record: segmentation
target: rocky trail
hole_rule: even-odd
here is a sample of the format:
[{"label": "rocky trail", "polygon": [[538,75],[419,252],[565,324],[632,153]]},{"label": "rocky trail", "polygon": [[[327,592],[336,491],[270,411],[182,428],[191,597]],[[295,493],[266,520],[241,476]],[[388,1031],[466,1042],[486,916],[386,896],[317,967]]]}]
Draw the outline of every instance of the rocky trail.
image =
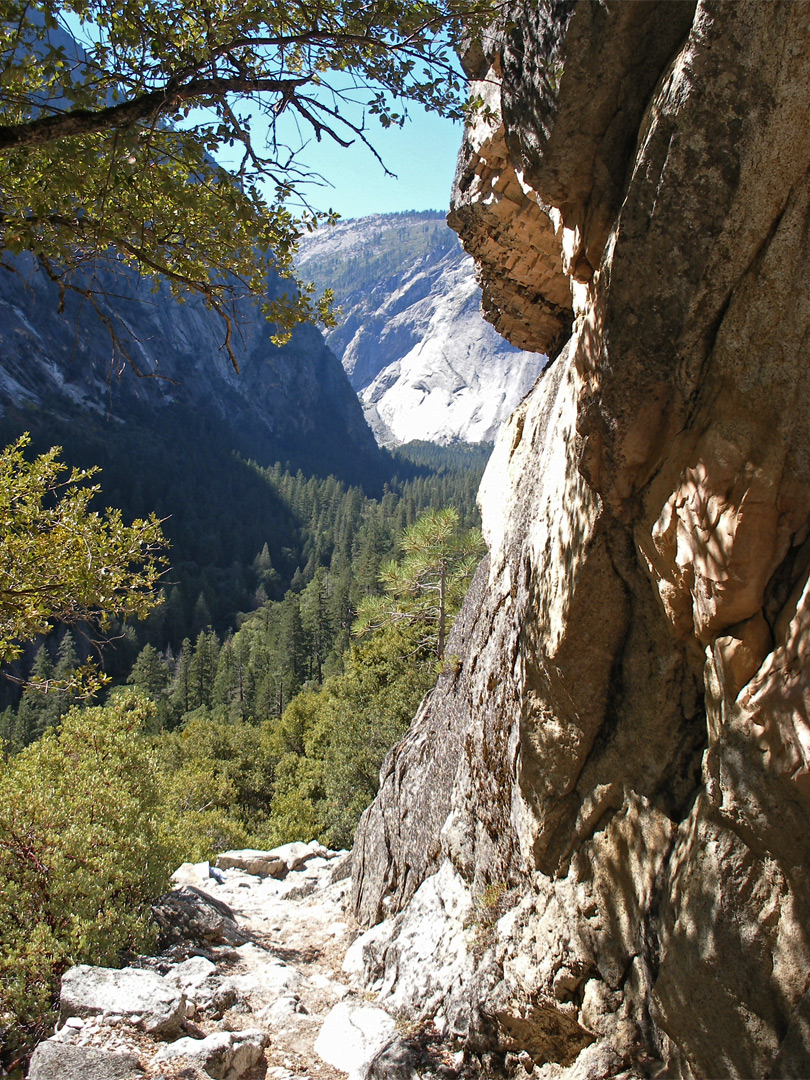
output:
[{"label": "rocky trail", "polygon": [[154,909],[161,928],[160,953],[153,957],[137,957],[123,970],[78,966],[63,977],[59,1023],[55,1034],[36,1048],[28,1075],[30,1080],[300,1080],[334,1080],[365,1074],[368,1060],[397,1034],[397,1020],[373,1003],[374,995],[361,987],[362,960],[351,947],[360,931],[343,906],[350,885],[348,853],[327,851],[316,844],[290,844],[269,852],[230,852],[220,856],[216,864],[184,864],[174,875],[175,887]]}]

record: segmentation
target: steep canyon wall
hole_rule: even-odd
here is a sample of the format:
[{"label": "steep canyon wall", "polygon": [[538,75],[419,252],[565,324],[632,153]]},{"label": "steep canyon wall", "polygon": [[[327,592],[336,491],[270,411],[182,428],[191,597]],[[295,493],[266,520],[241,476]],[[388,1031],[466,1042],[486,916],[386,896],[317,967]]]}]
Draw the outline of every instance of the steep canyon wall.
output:
[{"label": "steep canyon wall", "polygon": [[[384,767],[380,794],[362,821],[355,850],[354,903],[360,921],[373,925],[365,952],[369,980],[389,1001],[429,1018],[495,1067],[551,1076],[791,1077],[810,1075],[810,427],[810,294],[807,289],[810,206],[810,28],[804,4],[773,2],[514,2],[499,29],[469,47],[465,62],[487,107],[464,137],[450,220],[479,264],[487,316],[514,344],[556,357],[500,438],[480,492],[490,554],[477,577],[448,649],[456,658]],[[433,919],[429,949],[418,937],[426,919]]]}]

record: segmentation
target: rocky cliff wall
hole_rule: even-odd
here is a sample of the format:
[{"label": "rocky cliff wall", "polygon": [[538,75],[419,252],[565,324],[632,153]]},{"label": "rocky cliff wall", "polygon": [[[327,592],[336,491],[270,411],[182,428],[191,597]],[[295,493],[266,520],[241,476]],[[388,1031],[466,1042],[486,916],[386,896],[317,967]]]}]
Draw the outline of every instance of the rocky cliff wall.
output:
[{"label": "rocky cliff wall", "polygon": [[517,350],[483,319],[473,260],[464,251],[456,235],[447,226],[444,214],[429,212],[372,216],[342,223],[329,230],[318,230],[302,239],[297,263],[304,277],[313,279],[318,288],[332,288],[339,313],[337,325],[326,333],[327,343],[341,361],[362,404],[364,413],[380,445],[395,445],[421,439],[447,445],[455,441],[493,442],[499,429],[535,382],[546,363],[544,355]]},{"label": "rocky cliff wall", "polygon": [[[95,306],[69,291],[61,309],[58,288],[25,256],[14,262],[15,272],[0,273],[0,420],[9,413],[8,437],[38,422],[37,414],[80,416],[114,425],[121,421],[134,422],[133,408],[139,405],[159,415],[167,429],[178,422],[226,430],[233,449],[264,464],[284,459],[310,471],[329,469],[354,483],[379,469],[379,453],[345,373],[315,326],[297,327],[287,345],[278,348],[270,341],[273,330],[258,308],[245,299],[238,301],[233,320],[232,347],[241,372],[237,374],[223,346],[225,328],[221,319],[196,296],[181,304],[173,300],[165,286],[152,292],[151,282],[103,263],[93,270],[93,285],[99,294]],[[286,286],[277,278],[268,281],[268,296],[280,295]]]},{"label": "rocky cliff wall", "polygon": [[[810,27],[802,4],[559,2],[511,4],[502,28],[469,48],[466,62],[490,108],[468,132],[459,165],[451,221],[479,262],[489,318],[518,345],[547,351],[557,358],[502,433],[481,490],[489,552],[448,651],[458,656],[385,766],[380,794],[360,825],[354,877],[355,911],[368,924],[396,915],[371,931],[365,959],[379,992],[461,1040],[486,1068],[541,1077],[793,1077],[810,1075],[810,737],[807,653],[810,612],[810,305],[807,240],[810,215]],[[428,957],[414,945],[427,910],[436,923],[436,949]]]}]

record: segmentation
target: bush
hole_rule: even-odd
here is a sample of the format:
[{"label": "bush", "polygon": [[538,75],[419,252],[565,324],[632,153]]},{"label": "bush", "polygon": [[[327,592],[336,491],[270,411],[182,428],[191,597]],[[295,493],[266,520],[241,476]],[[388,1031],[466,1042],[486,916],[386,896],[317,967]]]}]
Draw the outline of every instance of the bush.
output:
[{"label": "bush", "polygon": [[273,800],[269,818],[269,835],[273,844],[311,836],[332,847],[350,847],[359,817],[378,791],[380,767],[389,749],[404,734],[424,694],[435,682],[434,658],[420,650],[418,626],[381,628],[366,641],[352,647],[345,660],[345,673],[328,678],[318,692],[305,691],[293,699],[278,722],[267,722],[269,746],[279,755]]},{"label": "bush", "polygon": [[158,821],[158,798],[148,746],[140,733],[148,722],[151,704],[135,694],[123,693],[106,706],[71,710],[59,727],[0,765],[0,1042],[9,1065],[49,1032],[61,973],[76,963],[117,965],[122,950],[144,950],[153,946],[155,930],[150,917],[150,902],[164,891],[177,860],[164,838]]},{"label": "bush", "polygon": [[229,848],[260,846],[264,842],[263,831],[273,794],[275,755],[271,753],[263,729],[246,722],[226,720],[227,710],[222,707],[212,712],[203,706],[187,714],[182,728],[161,734],[154,739],[164,823],[179,861],[200,861]]}]

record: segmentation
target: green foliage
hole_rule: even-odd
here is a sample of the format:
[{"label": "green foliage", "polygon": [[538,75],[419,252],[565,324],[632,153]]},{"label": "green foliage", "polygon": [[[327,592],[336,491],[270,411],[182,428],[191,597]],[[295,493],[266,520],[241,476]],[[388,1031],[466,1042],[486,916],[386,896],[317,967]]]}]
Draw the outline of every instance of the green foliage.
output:
[{"label": "green foliage", "polygon": [[270,743],[278,757],[274,798],[269,821],[271,841],[278,843],[303,836],[302,829],[332,846],[350,846],[359,816],[377,792],[380,766],[389,748],[403,735],[421,700],[436,678],[435,660],[443,658],[445,639],[463,599],[472,571],[484,550],[477,530],[460,531],[458,513],[452,508],[426,511],[399,539],[403,560],[384,565],[380,578],[386,595],[363,597],[352,632],[367,637],[344,657],[344,672],[326,679],[318,692],[306,691],[293,698],[272,729]]},{"label": "green foliage", "polygon": [[71,710],[58,730],[48,730],[38,741],[2,763],[0,775],[0,1041],[8,1056],[20,1053],[45,1034],[50,1022],[60,975],[68,966],[83,962],[115,966],[123,949],[147,949],[154,941],[148,906],[166,887],[177,857],[166,842],[158,817],[159,797],[147,744],[139,735],[151,708],[147,702],[129,692],[115,698],[106,706]]},{"label": "green foliage", "polygon": [[436,678],[431,662],[414,660],[415,635],[410,627],[404,632],[390,627],[351,649],[345,661],[345,673],[328,678],[318,692],[305,691],[293,699],[278,722],[270,725],[269,744],[278,755],[274,796],[269,821],[269,837],[274,844],[314,836],[334,847],[350,846],[359,816],[377,792],[380,766],[386,753],[407,728],[420,701]]},{"label": "green foliage", "polygon": [[[350,608],[364,592],[375,592],[380,564],[392,555],[398,534],[429,506],[456,505],[465,528],[478,523],[475,496],[486,454],[434,447],[430,462],[410,463],[411,448],[401,448],[387,461],[387,485],[364,464],[330,458],[344,478],[307,475],[312,466],[263,468],[235,457],[222,433],[211,427],[203,446],[175,412],[162,421],[141,413],[126,424],[99,425],[75,415],[71,424],[43,415],[34,427],[33,438],[37,449],[47,449],[56,436],[65,447],[64,460],[80,468],[96,461],[103,466],[104,500],[119,508],[125,520],[147,517],[153,507],[164,520],[162,528],[171,546],[172,570],[164,590],[165,600],[143,624],[135,624],[137,640],[133,656],[122,642],[104,649],[105,668],[115,680],[126,679],[139,649],[148,642],[163,653],[169,644],[175,653],[186,635],[193,641],[209,621],[222,637],[239,626],[239,615],[283,599],[298,568],[305,586],[319,565],[327,568],[332,580],[336,635],[346,634]],[[0,436],[12,438],[17,425],[0,417]],[[202,592],[209,613],[194,609]],[[266,570],[261,559],[265,545],[272,570]],[[334,670],[334,658],[327,657],[325,671]],[[29,672],[22,665],[15,674],[24,678]],[[17,698],[0,698],[2,706]],[[365,476],[368,491],[358,485]]]},{"label": "green foliage", "polygon": [[474,570],[485,549],[478,530],[459,531],[459,513],[452,507],[428,511],[404,533],[400,541],[401,560],[391,560],[382,567],[379,575],[384,595],[366,597],[359,607],[354,633],[362,635],[386,626],[407,624],[419,628],[418,647],[431,649],[439,660],[443,659],[446,642],[454,614],[458,610]]},{"label": "green foliage", "polygon": [[[117,675],[132,688],[115,690],[104,707],[68,709],[82,659],[69,632],[28,650],[29,682],[17,710],[0,713],[0,732],[9,742],[0,790],[0,1039],[10,1056],[23,1052],[47,1029],[60,973],[75,962],[116,964],[122,948],[149,948],[148,901],[163,890],[167,875],[183,858],[200,859],[226,848],[317,836],[334,846],[349,845],[359,813],[375,794],[381,760],[406,727],[436,673],[418,621],[386,626],[350,648],[349,628],[361,597],[377,588],[380,565],[394,552],[399,534],[448,494],[458,500],[457,523],[474,515],[470,470],[403,465],[376,500],[343,483],[240,462],[239,468],[284,511],[277,533],[258,531],[235,567],[195,566],[170,592],[163,618],[146,624],[147,642],[139,653],[127,626],[115,625],[129,658]],[[5,652],[22,662],[22,639],[60,619],[68,622],[143,614],[152,604],[160,565],[160,527],[154,515],[126,527],[118,510],[95,516],[89,509],[91,472],[63,467],[54,450],[26,463],[23,439],[6,453],[0,585],[26,568],[40,607],[0,606]],[[235,606],[262,588],[267,597],[237,619]],[[208,624],[224,612],[234,620],[223,636]],[[236,537],[252,525],[242,518],[230,524]]]},{"label": "green foliage", "polygon": [[6,725],[0,722],[0,738],[5,740],[13,752],[18,750],[43,734],[45,730],[56,725],[72,706],[80,701],[80,684],[82,674],[72,634],[67,629],[58,650],[56,666],[52,661],[48,645],[44,643],[37,651],[29,677],[23,690],[15,722],[10,722]]},{"label": "green foliage", "polygon": [[[248,590],[255,584],[274,589],[274,574],[294,579],[296,588],[261,601],[256,609],[239,616],[222,636],[210,627],[172,641],[170,627],[188,627],[202,591],[210,614],[231,610],[241,593],[219,595],[237,575],[218,585],[210,569],[173,588],[155,623],[146,622],[147,643],[121,673],[144,702],[143,729],[153,740],[163,818],[179,860],[203,858],[228,846],[262,846],[315,835],[333,845],[349,845],[359,814],[375,794],[381,760],[406,728],[435,675],[435,644],[424,644],[424,626],[414,619],[386,626],[352,646],[350,632],[357,606],[379,588],[380,568],[396,550],[398,538],[446,494],[458,502],[457,520],[469,523],[475,512],[473,498],[478,472],[442,462],[441,457],[406,480],[394,478],[378,500],[333,478],[307,478],[278,466],[265,470],[250,465],[249,471],[287,511],[297,528],[256,543],[242,569]],[[37,692],[32,688],[24,693],[18,710],[0,713],[0,733],[16,751],[57,722],[69,703],[69,694]],[[57,658],[55,641],[40,648],[29,679],[44,687],[53,679],[57,662],[70,660],[71,644],[65,641]],[[460,589],[449,599],[448,625],[460,596]]]},{"label": "green foliage", "polygon": [[505,881],[488,883],[482,890],[473,897],[473,909],[465,925],[466,930],[471,931],[469,944],[474,954],[480,958],[494,942],[496,924],[514,905],[516,897]]},{"label": "green foliage", "polygon": [[[350,846],[357,819],[376,793],[383,757],[406,729],[424,695],[435,680],[439,630],[431,583],[443,577],[444,626],[448,630],[461,602],[473,560],[481,553],[478,533],[460,530],[457,511],[427,511],[400,538],[404,561],[396,573],[411,578],[411,592],[396,602],[408,605],[404,616],[362,626],[366,637],[338,657],[349,641],[340,623],[351,624],[351,564],[332,573],[320,566],[299,593],[289,591],[283,601],[266,603],[221,644],[213,630],[200,632],[195,644],[186,638],[174,663],[173,681],[168,683],[170,663],[150,648],[141,654],[130,679],[157,700],[154,716],[167,716],[166,729],[155,739],[166,817],[175,846],[187,859],[202,859],[226,847],[271,845],[314,836],[333,846]],[[372,606],[373,597],[361,601],[361,610]],[[389,566],[384,577],[389,582],[396,571]],[[342,670],[328,672],[330,661]]]},{"label": "green foliage", "polygon": [[378,789],[380,768],[387,753],[406,731],[422,699],[435,681],[434,665],[426,660],[420,664],[414,657],[415,635],[407,630],[387,628],[352,649],[344,676],[337,676],[330,689],[331,698],[325,747],[326,773],[325,791],[328,821],[325,838],[334,846],[351,846],[356,825],[362,812],[374,798]]},{"label": "green foliage", "polygon": [[52,623],[92,622],[104,626],[111,615],[144,617],[158,602],[155,587],[164,567],[163,538],[158,518],[136,519],[131,526],[124,526],[120,510],[110,509],[102,516],[88,508],[99,487],[86,484],[96,470],[69,469],[59,461],[59,447],[28,461],[23,454],[29,438],[24,435],[0,454],[0,660],[7,662],[21,655],[23,642],[47,631]]},{"label": "green foliage", "polygon": [[273,795],[275,758],[265,731],[241,721],[229,722],[221,708],[213,711],[201,706],[186,716],[182,728],[154,739],[164,825],[180,860],[199,861],[228,848],[263,845],[261,832]]},{"label": "green foliage", "polygon": [[155,702],[167,689],[169,681],[169,670],[154,647],[148,643],[140,652],[126,682],[141,690]]},{"label": "green foliage", "polygon": [[398,459],[429,468],[439,475],[457,473],[461,472],[480,477],[480,473],[486,465],[492,450],[492,444],[486,443],[473,444],[461,442],[456,442],[446,445],[442,445],[420,440],[415,440],[396,448],[395,454]]},{"label": "green foliage", "polygon": [[[491,0],[388,0],[359,4],[354,0],[267,4],[256,0],[121,0],[9,0],[0,23],[0,179],[3,191],[2,247],[12,252],[31,251],[52,278],[94,300],[93,278],[80,270],[100,257],[164,278],[179,296],[195,291],[226,320],[226,348],[231,330],[228,304],[238,293],[262,297],[269,268],[290,279],[296,237],[325,216],[308,212],[296,218],[286,203],[305,177],[278,122],[285,111],[301,132],[345,146],[357,139],[368,145],[364,116],[375,113],[384,127],[404,123],[409,101],[452,117],[463,114],[462,81],[452,52],[462,33],[462,22],[489,16]],[[264,304],[282,339],[296,321],[327,316],[328,297],[319,303],[300,282]],[[219,152],[237,156],[233,176],[215,162]],[[85,55],[79,58],[64,28],[78,28]]]}]

